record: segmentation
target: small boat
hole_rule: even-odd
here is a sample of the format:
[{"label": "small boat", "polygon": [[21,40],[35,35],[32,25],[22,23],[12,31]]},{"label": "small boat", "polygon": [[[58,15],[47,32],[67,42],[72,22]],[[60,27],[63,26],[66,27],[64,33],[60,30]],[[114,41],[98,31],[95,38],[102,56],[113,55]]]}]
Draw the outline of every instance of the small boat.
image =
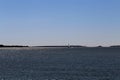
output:
[{"label": "small boat", "polygon": [[70,44],[68,44],[68,48],[71,48]]}]

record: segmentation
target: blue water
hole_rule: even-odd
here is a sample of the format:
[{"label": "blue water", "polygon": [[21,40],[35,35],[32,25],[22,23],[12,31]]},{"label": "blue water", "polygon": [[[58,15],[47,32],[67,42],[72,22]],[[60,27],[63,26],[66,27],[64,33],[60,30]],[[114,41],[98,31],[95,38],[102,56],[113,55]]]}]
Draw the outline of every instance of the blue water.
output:
[{"label": "blue water", "polygon": [[12,49],[7,48],[9,49],[0,49],[0,80],[120,80],[120,48],[10,48]]}]

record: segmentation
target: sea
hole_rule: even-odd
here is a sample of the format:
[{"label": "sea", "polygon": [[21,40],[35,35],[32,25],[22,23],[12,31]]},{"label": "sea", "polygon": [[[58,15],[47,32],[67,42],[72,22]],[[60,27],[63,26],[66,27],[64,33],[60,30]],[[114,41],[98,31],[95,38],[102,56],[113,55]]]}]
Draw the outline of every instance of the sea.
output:
[{"label": "sea", "polygon": [[48,48],[36,47],[31,47],[29,48],[0,48],[0,80],[120,80],[120,48],[52,48],[46,47]]}]

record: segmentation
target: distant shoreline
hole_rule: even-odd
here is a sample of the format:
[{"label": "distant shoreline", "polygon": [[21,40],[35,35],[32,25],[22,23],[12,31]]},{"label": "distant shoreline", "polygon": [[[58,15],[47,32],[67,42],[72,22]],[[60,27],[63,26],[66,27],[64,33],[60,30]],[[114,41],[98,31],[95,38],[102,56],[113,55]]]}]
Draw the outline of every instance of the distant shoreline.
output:
[{"label": "distant shoreline", "polygon": [[86,46],[75,45],[71,45],[67,46],[68,45],[58,46],[60,45],[56,46],[28,46],[14,45],[0,45],[0,48],[13,48],[11,47],[17,48],[30,47],[39,47],[52,48],[120,48],[120,45],[116,45],[107,47],[101,46],[90,47]]},{"label": "distant shoreline", "polygon": [[16,45],[0,45],[0,48],[12,47],[28,47],[30,46],[26,46]]}]

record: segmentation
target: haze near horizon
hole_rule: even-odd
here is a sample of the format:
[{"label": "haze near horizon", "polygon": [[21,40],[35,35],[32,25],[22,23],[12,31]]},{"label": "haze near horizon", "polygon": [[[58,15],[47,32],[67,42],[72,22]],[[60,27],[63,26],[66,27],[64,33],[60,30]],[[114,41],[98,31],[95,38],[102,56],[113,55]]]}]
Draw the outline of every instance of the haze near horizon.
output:
[{"label": "haze near horizon", "polygon": [[69,43],[70,44],[78,45],[95,46],[100,45],[104,46],[115,45],[120,45],[120,0],[0,0],[0,44],[11,45],[17,44],[18,45],[37,45],[35,46],[44,45],[65,45]]}]

